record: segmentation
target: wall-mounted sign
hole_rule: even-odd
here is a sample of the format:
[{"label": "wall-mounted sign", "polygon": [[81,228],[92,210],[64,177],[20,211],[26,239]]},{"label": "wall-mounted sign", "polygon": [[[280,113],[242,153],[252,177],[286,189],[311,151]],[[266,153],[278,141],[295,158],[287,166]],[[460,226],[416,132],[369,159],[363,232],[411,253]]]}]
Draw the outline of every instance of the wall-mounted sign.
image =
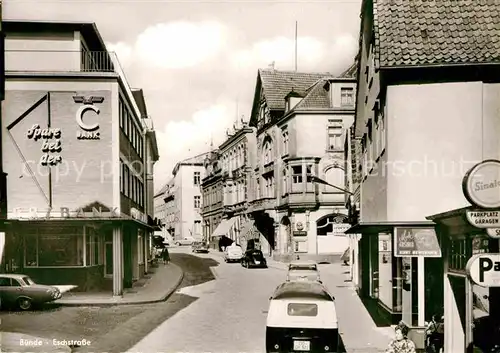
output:
[{"label": "wall-mounted sign", "polygon": [[40,159],[40,164],[44,166],[54,166],[62,162],[62,156],[58,153],[60,153],[62,149],[61,138],[62,134],[61,129],[57,128],[41,128],[39,124],[35,124],[28,130],[26,135],[28,139],[32,139],[37,142],[39,139],[43,139],[41,150],[43,154]]},{"label": "wall-mounted sign", "polygon": [[75,103],[84,103],[77,111],[75,116],[78,126],[84,131],[77,131],[77,139],[84,140],[96,140],[100,139],[100,134],[98,130],[99,128],[99,123],[90,124],[84,123],[83,118],[84,114],[88,111],[93,111],[96,115],[100,115],[100,109],[93,103],[101,103],[104,101],[104,97],[100,97],[92,96],[88,97],[80,96],[74,96],[73,99]]},{"label": "wall-mounted sign", "polygon": [[293,236],[307,236],[307,231],[294,231],[293,234]]},{"label": "wall-mounted sign", "polygon": [[107,218],[120,217],[120,213],[117,211],[117,207],[108,210],[104,210],[100,207],[98,208],[92,207],[91,211],[87,211],[83,208],[71,209],[68,207],[61,207],[59,208],[15,208],[10,216],[16,219],[31,219],[76,218]]},{"label": "wall-mounted sign", "polygon": [[478,228],[491,228],[500,227],[500,211],[489,211],[471,210],[466,211],[466,217],[469,223],[474,226]]},{"label": "wall-mounted sign", "polygon": [[500,287],[500,254],[479,254],[471,257],[467,263],[466,268],[467,273],[472,281],[476,284],[482,287]]},{"label": "wall-mounted sign", "polygon": [[352,227],[351,226],[350,224],[341,224],[335,223],[333,224],[332,225],[333,231],[331,232],[335,235],[345,235],[345,232]]},{"label": "wall-mounted sign", "polygon": [[304,226],[302,222],[297,222],[296,224],[296,228],[298,231],[302,231],[304,228]]},{"label": "wall-mounted sign", "polygon": [[441,257],[441,251],[435,230],[432,228],[403,228],[399,227],[395,229],[394,238],[394,257]]},{"label": "wall-mounted sign", "polygon": [[468,171],[463,178],[462,187],[465,198],[473,205],[482,208],[486,208],[490,209],[495,208],[500,208],[500,161],[496,160],[486,160],[477,164]]},{"label": "wall-mounted sign", "polygon": [[486,231],[489,237],[496,239],[500,239],[500,228],[487,228]]},{"label": "wall-mounted sign", "polygon": [[146,215],[137,209],[135,208],[131,208],[130,211],[130,216],[135,219],[139,220],[146,223],[148,222],[147,215]]}]

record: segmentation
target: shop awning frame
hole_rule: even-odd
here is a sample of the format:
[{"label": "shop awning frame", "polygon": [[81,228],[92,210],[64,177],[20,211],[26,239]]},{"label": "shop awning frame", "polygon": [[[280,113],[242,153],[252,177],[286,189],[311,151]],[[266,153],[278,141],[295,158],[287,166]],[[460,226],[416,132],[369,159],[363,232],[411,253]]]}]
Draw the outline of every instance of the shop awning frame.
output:
[{"label": "shop awning frame", "polygon": [[211,235],[211,237],[216,236],[220,236],[227,235],[228,232],[230,227],[236,222],[237,218],[238,217],[233,217],[229,219],[223,219]]},{"label": "shop awning frame", "polygon": [[353,226],[344,232],[346,234],[363,234],[378,233],[388,231],[392,231],[396,227],[434,227],[436,224],[432,221],[420,221],[392,222],[388,222],[383,221],[379,222],[361,222]]}]

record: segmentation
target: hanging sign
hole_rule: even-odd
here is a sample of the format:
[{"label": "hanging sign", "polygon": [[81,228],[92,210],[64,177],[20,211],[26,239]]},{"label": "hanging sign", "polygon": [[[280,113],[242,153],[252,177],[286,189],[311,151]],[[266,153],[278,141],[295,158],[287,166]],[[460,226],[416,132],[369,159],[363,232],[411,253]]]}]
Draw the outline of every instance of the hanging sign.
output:
[{"label": "hanging sign", "polygon": [[473,205],[482,208],[493,209],[500,208],[500,161],[496,160],[486,160],[477,164],[468,171],[465,175],[462,182],[462,187],[465,198]]},{"label": "hanging sign", "polygon": [[441,251],[435,230],[432,228],[410,228],[396,227],[394,234],[394,257],[441,257]]},{"label": "hanging sign", "polygon": [[467,263],[466,268],[467,273],[471,280],[476,284],[482,287],[500,287],[500,254],[479,254],[471,257]]},{"label": "hanging sign", "polygon": [[487,228],[486,231],[489,237],[496,239],[500,239],[500,228]]},{"label": "hanging sign", "polygon": [[478,228],[495,228],[500,227],[500,211],[491,211],[471,210],[467,210],[466,213],[466,217],[469,223],[474,226]]}]

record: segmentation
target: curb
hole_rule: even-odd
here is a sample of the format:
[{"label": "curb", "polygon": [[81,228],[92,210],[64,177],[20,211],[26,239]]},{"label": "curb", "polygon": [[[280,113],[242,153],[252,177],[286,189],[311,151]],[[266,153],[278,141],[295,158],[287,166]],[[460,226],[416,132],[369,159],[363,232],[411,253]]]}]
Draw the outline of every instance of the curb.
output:
[{"label": "curb", "polygon": [[80,302],[68,303],[54,302],[55,305],[78,307],[88,306],[103,307],[112,306],[127,305],[150,304],[162,302],[166,301],[171,295],[175,293],[178,288],[181,284],[184,278],[184,271],[178,266],[172,263],[171,265],[175,266],[180,271],[180,275],[177,281],[172,287],[167,290],[166,294],[160,297],[161,298],[139,300],[108,302],[98,302],[84,303]]}]

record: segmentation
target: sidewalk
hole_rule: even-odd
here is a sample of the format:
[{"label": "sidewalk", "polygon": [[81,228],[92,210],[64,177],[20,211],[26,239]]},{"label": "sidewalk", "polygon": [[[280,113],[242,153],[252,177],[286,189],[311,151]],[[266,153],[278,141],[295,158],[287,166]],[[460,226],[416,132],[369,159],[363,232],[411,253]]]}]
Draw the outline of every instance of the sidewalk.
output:
[{"label": "sidewalk", "polygon": [[323,280],[335,298],[336,302],[337,315],[339,324],[339,332],[342,338],[347,353],[378,353],[385,352],[391,339],[394,337],[394,331],[391,326],[383,327],[377,327],[375,323],[362,302],[349,279],[349,268],[340,264],[333,264],[329,265],[320,265],[320,270]]},{"label": "sidewalk", "polygon": [[142,304],[159,302],[164,301],[177,289],[183,280],[184,274],[181,268],[173,263],[167,265],[159,264],[157,268],[152,268],[152,273],[148,274],[147,279],[138,281],[140,284],[131,288],[125,289],[122,297],[113,297],[112,292],[100,292],[96,293],[88,292],[67,292],[63,294],[62,298],[53,303],[68,306],[85,306],[94,305],[98,306],[136,304]]},{"label": "sidewalk", "polygon": [[0,352],[25,353],[71,353],[71,348],[63,344],[66,342],[60,342],[49,339],[37,337],[19,333],[5,332],[0,332]]}]

